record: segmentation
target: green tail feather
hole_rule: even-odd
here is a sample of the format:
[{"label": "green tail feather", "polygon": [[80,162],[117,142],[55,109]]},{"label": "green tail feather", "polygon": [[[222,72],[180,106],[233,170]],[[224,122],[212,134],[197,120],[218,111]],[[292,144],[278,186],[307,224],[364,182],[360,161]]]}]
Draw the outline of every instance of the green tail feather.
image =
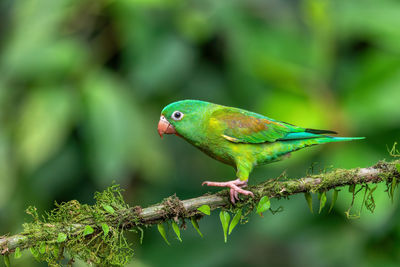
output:
[{"label": "green tail feather", "polygon": [[365,139],[365,137],[337,137],[325,136],[327,137],[317,138],[313,139],[318,142],[316,143],[321,143],[336,142],[347,141],[358,140]]},{"label": "green tail feather", "polygon": [[340,137],[324,136],[320,136],[322,137],[304,139],[300,139],[284,140],[280,142],[280,149],[283,155],[284,154],[290,152],[296,151],[303,148],[320,144],[328,143],[333,142],[349,141],[356,140],[365,139],[365,137]]},{"label": "green tail feather", "polygon": [[265,143],[261,146],[265,149],[265,154],[261,153],[263,159],[259,160],[259,164],[264,164],[272,162],[281,160],[285,156],[292,152],[296,151],[303,148],[312,146],[331,142],[335,142],[357,140],[363,139],[366,137],[336,137],[319,135],[319,137],[311,138],[300,139],[280,140],[276,142],[270,143]]}]

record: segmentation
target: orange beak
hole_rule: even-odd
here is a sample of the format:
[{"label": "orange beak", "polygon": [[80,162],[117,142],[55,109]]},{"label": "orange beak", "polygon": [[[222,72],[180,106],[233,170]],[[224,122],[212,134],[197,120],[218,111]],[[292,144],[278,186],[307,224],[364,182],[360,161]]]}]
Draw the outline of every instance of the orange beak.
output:
[{"label": "orange beak", "polygon": [[163,137],[163,134],[175,134],[177,133],[174,127],[167,121],[163,115],[160,118],[158,125],[158,132],[161,138]]}]

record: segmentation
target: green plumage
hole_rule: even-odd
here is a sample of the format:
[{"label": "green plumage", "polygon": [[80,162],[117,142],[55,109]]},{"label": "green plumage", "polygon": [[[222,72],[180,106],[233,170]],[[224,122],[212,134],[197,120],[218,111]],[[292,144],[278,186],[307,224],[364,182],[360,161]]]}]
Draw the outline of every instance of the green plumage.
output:
[{"label": "green plumage", "polygon": [[[360,139],[364,137],[331,137],[322,133],[336,133],[331,131],[308,129],[277,121],[262,115],[241,109],[219,105],[207,102],[195,100],[184,100],[172,103],[164,108],[161,114],[175,129],[178,135],[213,158],[232,166],[236,169],[238,178],[243,181],[247,180],[252,169],[256,166],[280,160],[289,155],[289,153],[309,146],[331,142],[346,141]],[[173,115],[177,110],[184,115],[178,120],[174,119]]]}]

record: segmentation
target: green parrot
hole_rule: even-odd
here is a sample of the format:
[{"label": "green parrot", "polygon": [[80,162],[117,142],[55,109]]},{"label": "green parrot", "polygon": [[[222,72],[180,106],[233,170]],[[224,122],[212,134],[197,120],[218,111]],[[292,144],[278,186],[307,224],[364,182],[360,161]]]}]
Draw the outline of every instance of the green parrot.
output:
[{"label": "green parrot", "polygon": [[336,132],[327,130],[319,130],[299,127],[291,124],[275,120],[259,114],[242,109],[224,106],[208,102],[196,100],[182,100],[167,105],[162,111],[158,126],[158,132],[162,138],[164,134],[174,134],[181,137],[211,157],[235,168],[237,179],[226,182],[215,182],[205,181],[202,185],[225,187],[230,187],[230,199],[233,204],[238,198],[238,194],[254,196],[252,192],[242,189],[247,186],[249,175],[255,166],[261,165],[281,160],[289,156],[291,152],[310,146],[332,142],[356,140],[365,137],[334,137],[324,134],[336,134]]}]

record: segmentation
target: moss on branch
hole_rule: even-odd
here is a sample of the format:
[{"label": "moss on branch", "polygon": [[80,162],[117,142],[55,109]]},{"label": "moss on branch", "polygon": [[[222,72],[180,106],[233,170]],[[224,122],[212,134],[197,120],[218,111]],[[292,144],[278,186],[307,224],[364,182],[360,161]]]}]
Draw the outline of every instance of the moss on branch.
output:
[{"label": "moss on branch", "polygon": [[89,263],[108,265],[124,265],[132,258],[133,251],[123,235],[126,230],[136,231],[142,233],[142,228],[170,220],[178,221],[193,218],[200,219],[204,214],[197,209],[203,205],[208,205],[212,211],[219,208],[230,210],[244,207],[250,213],[264,195],[270,198],[279,198],[301,193],[313,193],[322,192],[348,185],[366,185],[372,183],[385,183],[392,188],[396,187],[396,183],[400,178],[400,159],[390,162],[382,161],[368,168],[344,169],[339,169],[312,175],[300,179],[270,180],[248,188],[255,193],[254,199],[242,195],[240,200],[234,207],[229,201],[229,195],[227,190],[223,190],[215,194],[206,194],[202,196],[181,201],[175,195],[165,199],[161,203],[145,208],[137,207],[129,207],[123,200],[120,187],[115,185],[102,192],[95,195],[96,203],[92,205],[82,204],[75,200],[60,204],[56,204],[56,208],[40,219],[35,208],[31,207],[27,209],[27,213],[33,216],[33,222],[23,224],[25,230],[20,234],[8,236],[0,236],[0,253],[5,255],[29,248],[34,257],[41,261],[45,261],[54,266],[58,266],[65,255],[72,259],[79,258]]}]

